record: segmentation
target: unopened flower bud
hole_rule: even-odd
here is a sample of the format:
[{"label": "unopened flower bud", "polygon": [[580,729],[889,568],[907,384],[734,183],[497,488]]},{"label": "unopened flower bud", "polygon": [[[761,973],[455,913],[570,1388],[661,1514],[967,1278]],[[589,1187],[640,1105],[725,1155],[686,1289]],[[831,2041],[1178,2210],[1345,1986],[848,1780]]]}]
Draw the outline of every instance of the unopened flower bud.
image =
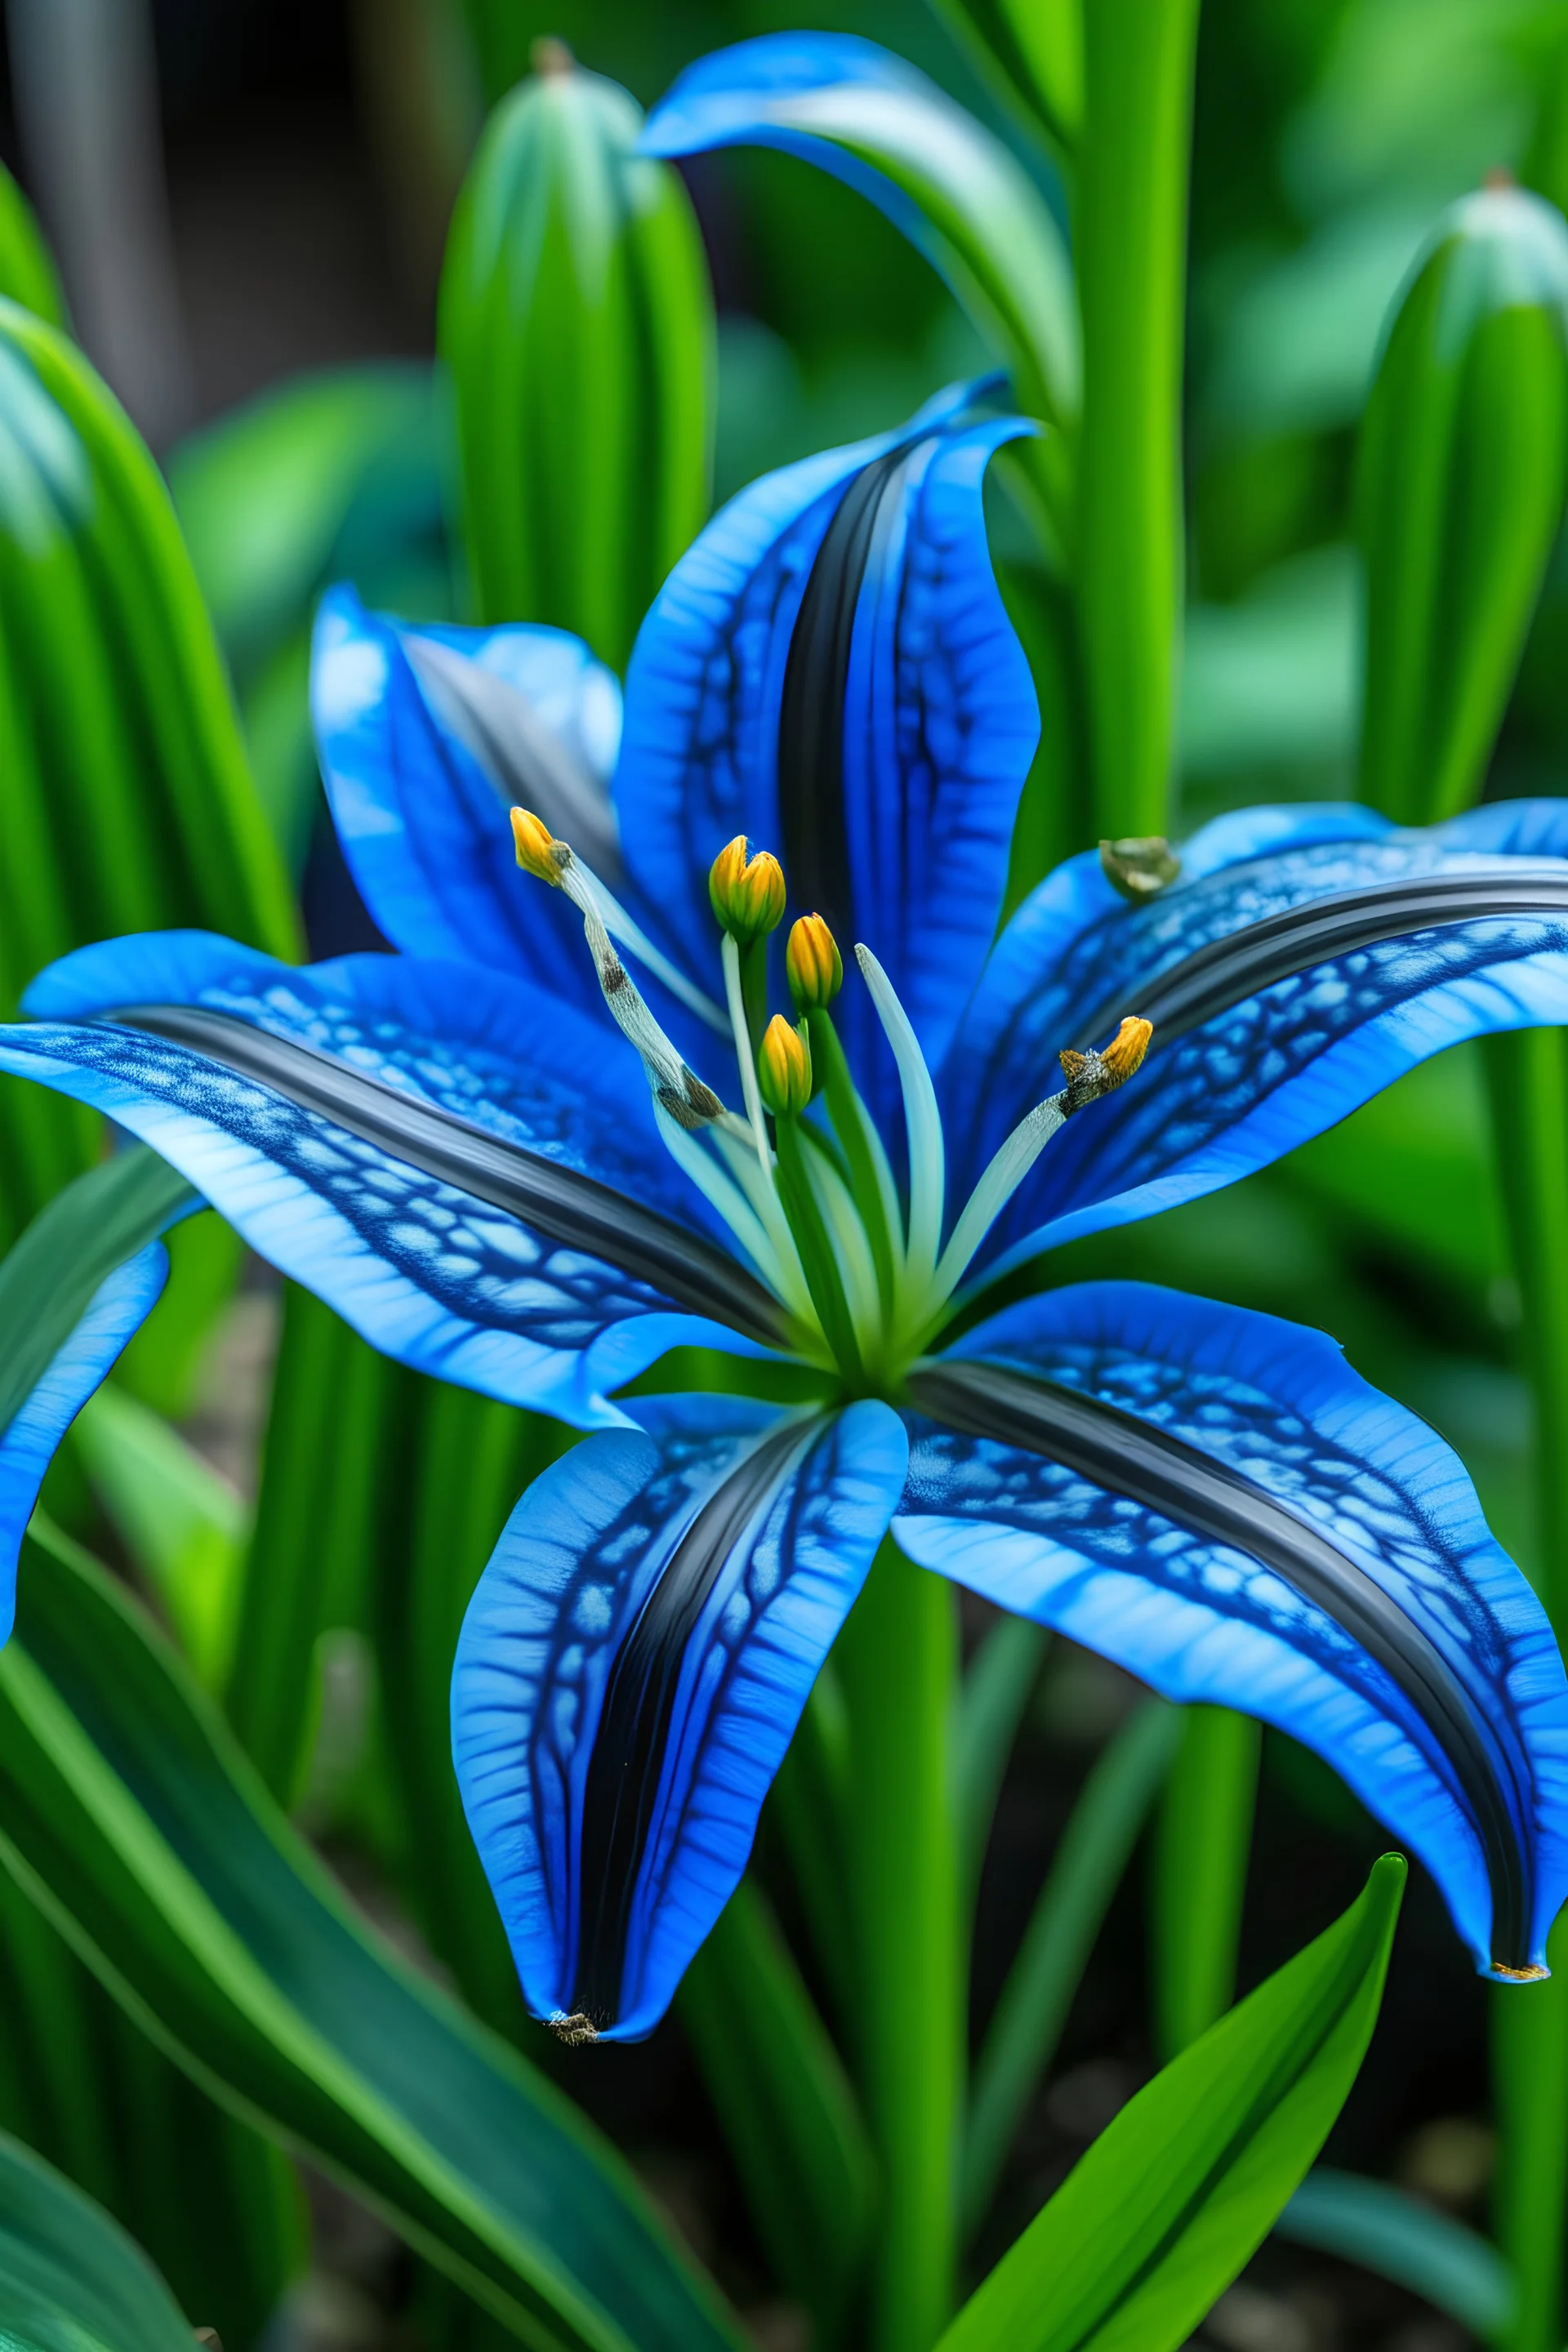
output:
[{"label": "unopened flower bud", "polygon": [[786,898],[785,879],[777,859],[765,851],[748,856],[748,842],[743,835],[731,840],[713,862],[710,876],[710,892],[712,908],[721,927],[741,945],[747,947],[773,930],[782,919]]},{"label": "unopened flower bud", "polygon": [[839,992],[844,976],[841,956],[828,926],[821,917],[815,914],[797,919],[792,927],[786,949],[786,971],[792,997],[797,1012],[826,1007]]},{"label": "unopened flower bud", "polygon": [[804,1034],[781,1015],[773,1015],[764,1034],[758,1055],[758,1076],[762,1097],[766,1108],[777,1117],[798,1116],[811,1100],[813,1080],[810,1050]]},{"label": "unopened flower bud", "polygon": [[537,815],[520,807],[512,807],[510,816],[518,866],[553,887],[559,887],[563,871],[571,863],[572,854],[568,845],[555,838]]}]

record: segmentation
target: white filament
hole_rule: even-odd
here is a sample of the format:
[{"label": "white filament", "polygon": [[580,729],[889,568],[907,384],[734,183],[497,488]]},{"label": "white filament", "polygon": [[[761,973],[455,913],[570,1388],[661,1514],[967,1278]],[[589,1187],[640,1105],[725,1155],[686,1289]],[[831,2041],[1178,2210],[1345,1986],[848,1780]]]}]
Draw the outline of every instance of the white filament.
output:
[{"label": "white filament", "polygon": [[944,1207],[945,1152],[940,1112],[932,1082],[914,1031],[882,967],[868,948],[858,944],[855,952],[897,1064],[904,1106],[910,1164],[910,1207],[907,1244],[908,1279],[917,1296],[927,1293],[934,1275]]},{"label": "white filament", "polygon": [[937,1265],[931,1285],[931,1307],[940,1307],[951,1296],[991,1226],[1033,1167],[1041,1151],[1065,1121],[1059,1094],[1042,1102],[1025,1117],[994,1153],[970,1196]]}]

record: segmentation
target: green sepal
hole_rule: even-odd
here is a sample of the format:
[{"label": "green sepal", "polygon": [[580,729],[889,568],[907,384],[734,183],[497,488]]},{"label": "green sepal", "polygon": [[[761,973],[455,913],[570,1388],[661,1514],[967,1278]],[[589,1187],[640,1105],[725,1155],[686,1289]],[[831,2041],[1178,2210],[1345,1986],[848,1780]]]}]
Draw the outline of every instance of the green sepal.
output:
[{"label": "green sepal", "polygon": [[638,624],[664,577],[706,520],[710,495],[715,361],[711,291],[691,205],[672,168],[634,153],[643,118],[634,100],[616,84],[576,68],[563,53],[502,101],[489,124],[457,207],[440,288],[438,344],[455,391],[462,531],[478,620],[543,622],[574,631],[607,663],[623,669]]},{"label": "green sepal", "polygon": [[1360,795],[1404,824],[1427,824],[1456,813],[1477,796],[1510,691],[1568,488],[1568,226],[1550,205],[1518,188],[1494,188],[1463,199],[1441,221],[1394,316],[1363,425],[1358,461],[1357,524],[1366,571],[1365,693]]},{"label": "green sepal", "polygon": [[1402,1857],[1388,1854],[1375,1864],[1363,1896],[1331,1927],[1206,2032],[1121,2110],[940,2339],[939,2352],[1176,2352],[1257,2247],[1310,2167],[1352,2084],[1375,2022],[1407,1867]]}]

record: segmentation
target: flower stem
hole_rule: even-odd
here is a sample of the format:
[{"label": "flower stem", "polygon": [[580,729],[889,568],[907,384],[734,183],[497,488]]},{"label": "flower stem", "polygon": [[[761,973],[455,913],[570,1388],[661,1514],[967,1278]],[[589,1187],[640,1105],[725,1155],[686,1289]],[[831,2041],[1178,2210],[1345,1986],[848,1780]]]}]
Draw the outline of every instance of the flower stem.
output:
[{"label": "flower stem", "polygon": [[[1568,1631],[1568,1467],[1562,1436],[1568,1426],[1568,1224],[1562,1209],[1568,1193],[1568,1037],[1560,1030],[1537,1030],[1491,1038],[1486,1047],[1500,1168],[1521,1297],[1523,1349],[1535,1399],[1536,1584],[1561,1644]],[[1494,2088],[1501,2147],[1496,2204],[1498,2238],[1517,2275],[1519,2293],[1513,2321],[1501,2339],[1508,2352],[1558,2352],[1562,2342],[1564,2216],[1568,2202],[1568,1937],[1560,1924],[1548,1949],[1555,1977],[1549,1984],[1494,1990]]]},{"label": "flower stem", "polygon": [[883,1545],[836,1652],[848,1709],[851,1804],[847,1832],[858,1957],[856,2034],[863,2097],[882,2178],[879,2223],[871,2286],[870,2352],[930,2352],[951,2313],[956,2263],[956,2161],[963,2082],[964,2016],[961,1889],[952,1751],[958,1663],[955,1597],[948,1582],[907,1562],[889,1541]]},{"label": "flower stem", "polygon": [[1099,0],[1084,12],[1087,119],[1075,238],[1084,327],[1084,396],[1075,540],[1076,571],[1096,830],[1109,836],[1165,833],[1183,561],[1181,426],[1188,165],[1197,0]]}]

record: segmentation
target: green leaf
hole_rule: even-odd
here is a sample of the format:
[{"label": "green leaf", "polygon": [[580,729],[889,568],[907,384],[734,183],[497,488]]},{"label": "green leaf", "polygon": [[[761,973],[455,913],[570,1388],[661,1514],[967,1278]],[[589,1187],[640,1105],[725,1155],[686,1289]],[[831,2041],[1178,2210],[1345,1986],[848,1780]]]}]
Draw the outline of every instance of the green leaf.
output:
[{"label": "green leaf", "polygon": [[1508,2263],[1489,2242],[1454,2219],[1387,2183],[1320,2165],[1308,2174],[1276,2221],[1273,2235],[1287,2242],[1316,2248],[1358,2264],[1414,2292],[1481,2338],[1496,2337],[1510,2323],[1517,2295]]},{"label": "green leaf", "polygon": [[1464,808],[1478,793],[1513,681],[1568,488],[1568,226],[1550,205],[1519,189],[1486,189],[1445,215],[1394,319],[1363,422],[1358,465],[1358,523],[1366,568],[1365,696],[1360,794],[1404,824],[1427,824]]},{"label": "green leaf", "polygon": [[1204,2035],[1122,2109],[941,2338],[942,2352],[1174,2352],[1248,2259],[1306,2172],[1352,2084],[1377,2015],[1406,1869],[1402,1856],[1386,1855],[1373,1866],[1365,1892],[1342,1917]]},{"label": "green leaf", "polygon": [[405,1498],[394,1484],[395,1466],[407,1458],[400,1410],[416,1377],[371,1349],[311,1294],[289,1284],[284,1292],[284,1317],[231,1677],[224,1696],[229,1720],[271,1792],[286,1807],[297,1802],[303,1785],[317,1695],[314,1664],[319,1639],[330,1628],[368,1631],[370,1580],[381,1570],[380,1538],[394,1528]]},{"label": "green leaf", "polygon": [[67,323],[63,298],[55,265],[31,209],[11,174],[0,165],[0,297],[13,300],[53,326],[63,329]]},{"label": "green leaf", "polygon": [[532,2346],[611,2352],[715,2352],[738,2341],[717,2297],[667,2239],[624,2165],[548,2083],[386,1948],[357,1917],[323,1866],[277,1811],[221,1722],[125,1594],[75,1548],[51,1535],[27,1545],[17,1636],[0,1658],[0,1853],[89,1966],[165,2050],[224,2102],[349,2180],[476,2298]]},{"label": "green leaf", "polygon": [[488,127],[457,208],[441,284],[438,341],[455,386],[463,530],[478,618],[544,622],[575,631],[611,666],[623,668],[643,612],[708,514],[715,362],[711,297],[700,236],[683,185],[669,166],[634,153],[642,117],[628,93],[547,50],[549,65],[500,104]]},{"label": "green leaf", "polygon": [[304,2266],[307,2221],[298,2177],[283,2152],[222,2109],[162,2054],[95,1979],[23,1891],[0,1871],[0,2122],[107,2210],[154,2261],[183,2307],[236,2347],[256,2346],[289,2278]]},{"label": "green leaf", "polygon": [[1152,1699],[1141,1706],[1107,1745],[1074,1805],[1001,1994],[977,2062],[963,2152],[961,2194],[964,2221],[971,2231],[983,2221],[1018,2124],[1054,2053],[1101,1926],[1178,1742],[1182,1714]]},{"label": "green leaf", "polygon": [[742,2179],[757,2230],[785,2290],[812,2314],[823,2345],[839,2341],[868,2251],[876,2196],[875,2161],[848,2079],[764,1897],[749,1878],[741,1884],[689,1969],[679,1994],[679,2013]]},{"label": "green leaf", "polygon": [[0,2340],[13,2352],[191,2352],[192,2331],[148,2258],[105,2212],[20,2142],[0,2133]]},{"label": "green leaf", "polygon": [[[252,786],[223,666],[165,488],[152,458],[100,380],[64,335],[15,304],[0,302],[0,1015],[11,1018],[27,981],[55,957],[103,936],[171,926],[209,927],[287,956],[298,948],[298,924],[282,865]],[[9,1080],[0,1091],[0,1243],[98,1153],[100,1122],[89,1112]]]},{"label": "green leaf", "polygon": [[249,1513],[237,1491],[163,1417],[110,1382],[90,1398],[75,1424],[75,1443],[101,1507],[159,1601],[195,1674],[207,1689],[222,1690],[233,1651]]},{"label": "green leaf", "polygon": [[1000,1789],[1021,1720],[1036,1686],[1050,1636],[1048,1630],[1026,1618],[1004,1615],[984,1639],[964,1675],[954,1740],[955,1810],[962,1861],[972,1901],[978,1885]]},{"label": "green leaf", "polygon": [[78,1178],[39,1213],[0,1265],[0,1433],[4,1432],[78,1324],[97,1290],[112,1272],[148,1244],[196,1198],[187,1182],[146,1146],[134,1146]]}]

